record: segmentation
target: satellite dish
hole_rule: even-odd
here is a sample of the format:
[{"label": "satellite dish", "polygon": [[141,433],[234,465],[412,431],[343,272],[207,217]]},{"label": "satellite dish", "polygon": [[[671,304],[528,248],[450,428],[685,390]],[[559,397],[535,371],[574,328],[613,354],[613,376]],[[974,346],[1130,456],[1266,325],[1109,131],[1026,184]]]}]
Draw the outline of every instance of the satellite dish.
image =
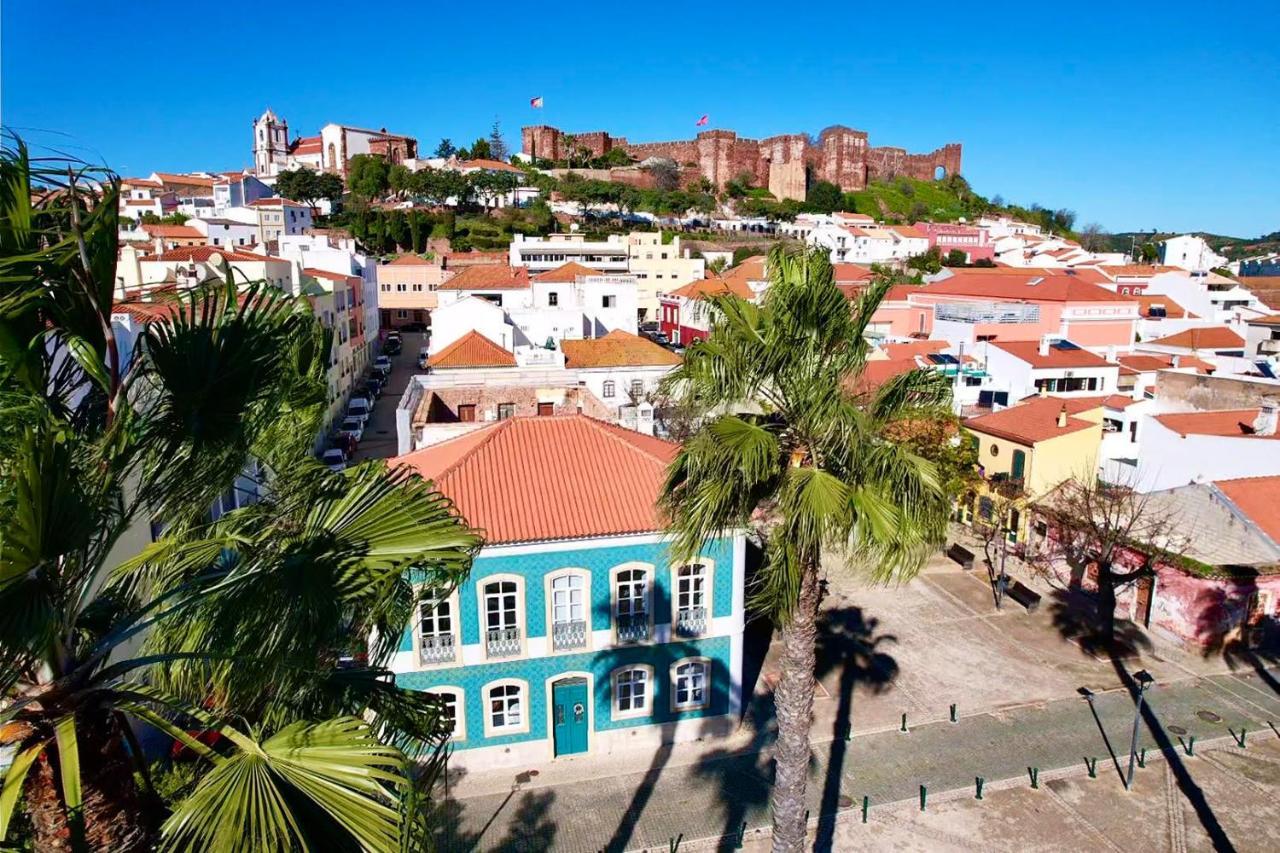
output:
[{"label": "satellite dish", "polygon": [[224,263],[224,256],[219,252],[212,252],[208,257],[207,261],[211,266],[218,267],[222,266]]}]

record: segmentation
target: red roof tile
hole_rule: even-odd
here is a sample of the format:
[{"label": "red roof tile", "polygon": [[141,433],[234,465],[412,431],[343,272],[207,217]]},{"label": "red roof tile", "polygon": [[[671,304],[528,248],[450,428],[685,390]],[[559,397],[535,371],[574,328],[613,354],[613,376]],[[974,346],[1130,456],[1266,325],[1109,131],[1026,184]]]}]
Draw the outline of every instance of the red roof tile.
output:
[{"label": "red roof tile", "polygon": [[638,366],[678,366],[682,360],[678,355],[646,338],[615,329],[601,338],[576,340],[568,339],[561,341],[560,345],[566,359],[566,368],[589,368]]},{"label": "red roof tile", "polygon": [[143,224],[140,228],[153,238],[188,239],[204,240],[206,236],[193,227],[185,225]]},{"label": "red roof tile", "polygon": [[890,360],[906,359],[940,353],[947,349],[949,345],[948,341],[938,340],[925,340],[900,343],[885,343],[881,347]]},{"label": "red roof tile", "polygon": [[669,295],[675,297],[682,297],[688,299],[701,299],[708,296],[731,294],[745,300],[750,300],[754,298],[754,293],[742,278],[731,278],[708,277],[688,284],[673,291]]},{"label": "red roof tile", "polygon": [[1218,326],[1207,326],[1188,329],[1166,337],[1146,342],[1147,344],[1196,350],[1202,349],[1215,350],[1244,348],[1245,340],[1232,330]]},{"label": "red roof tile", "polygon": [[283,206],[302,208],[308,208],[308,205],[280,197],[271,197],[259,199],[249,203],[249,207],[285,207]]},{"label": "red roof tile", "polygon": [[657,506],[669,463],[679,448],[674,444],[579,415],[542,417],[515,417],[482,427],[461,437],[393,459],[434,481],[438,489],[453,500],[468,523],[484,530],[488,545],[646,533],[663,530],[666,524]]},{"label": "red roof tile", "polygon": [[1280,439],[1280,434],[1266,435],[1256,435],[1253,431],[1253,424],[1259,413],[1258,409],[1246,409],[1167,414],[1155,416],[1157,420],[1166,427],[1184,437],[1191,435],[1201,435],[1231,437],[1244,437],[1260,439]]},{"label": "red roof tile", "polygon": [[[1163,369],[1173,369],[1173,360],[1172,356],[1161,354],[1135,353],[1135,354],[1117,357],[1117,362],[1123,367],[1140,372],[1150,372]],[[1180,356],[1178,367],[1182,368],[1195,367],[1198,373],[1211,374],[1216,370],[1215,366],[1201,359],[1190,356]]]},{"label": "red roof tile", "polygon": [[[1087,403],[1049,396],[1030,398],[1016,405],[994,413],[971,418],[964,421],[964,426],[973,431],[995,436],[1026,445],[1032,444],[1095,427],[1100,430],[1100,424],[1071,416],[1073,411],[1087,411]],[[1067,411],[1066,426],[1058,427],[1058,418],[1064,407]],[[1100,406],[1099,398],[1093,398],[1091,409]]]},{"label": "red roof tile", "polygon": [[147,258],[142,260],[156,261],[208,262],[213,255],[219,255],[228,262],[246,262],[281,261],[281,259],[240,250],[229,250],[223,247],[213,246],[195,246],[171,249],[156,257]]},{"label": "red roof tile", "polygon": [[505,264],[481,264],[461,268],[450,280],[440,285],[438,289],[455,291],[472,290],[499,290],[526,289],[530,284],[527,268],[522,267],[512,267]]},{"label": "red roof tile", "polygon": [[205,187],[212,188],[215,182],[214,178],[205,176],[167,173],[156,173],[160,181],[164,184],[170,184]]},{"label": "red roof tile", "polygon": [[869,267],[851,263],[838,263],[832,265],[834,273],[834,280],[839,284],[844,284],[869,281],[875,276]]},{"label": "red roof tile", "polygon": [[1105,367],[1111,365],[1103,357],[1082,348],[1062,349],[1051,345],[1046,356],[1039,353],[1039,342],[1031,341],[1023,342],[992,342],[990,346],[998,348],[1029,364],[1034,368],[1085,367]]},{"label": "red roof tile", "polygon": [[1051,274],[1024,271],[1022,276],[984,270],[984,274],[955,275],[928,285],[928,292],[942,295],[1024,300],[1040,302],[1137,302],[1133,297],[1125,296],[1084,280],[1079,276],[1063,274],[1059,271]]},{"label": "red roof tile", "polygon": [[416,266],[426,266],[438,264],[438,260],[429,260],[421,256],[414,254],[403,254],[393,260],[388,262],[388,265],[394,265],[405,266],[409,265]]},{"label": "red roof tile", "polygon": [[523,174],[523,170],[517,167],[504,162],[490,159],[475,159],[471,160],[458,162],[458,169],[480,169],[490,171],[499,171]]},{"label": "red roof tile", "polygon": [[[1017,267],[998,265],[994,267],[966,267],[948,268],[952,278],[969,278],[977,276],[1004,275],[1017,277],[1026,276],[1058,276],[1069,275],[1066,270],[1059,268]],[[1110,283],[1110,279],[1093,268],[1077,268],[1070,271],[1069,276],[1084,282],[1094,284]]]},{"label": "red roof tile", "polygon": [[1280,542],[1280,476],[1267,476],[1217,481],[1213,484],[1221,491],[1255,524],[1274,541]]},{"label": "red roof tile", "polygon": [[1188,315],[1184,308],[1170,297],[1164,295],[1144,294],[1137,294],[1131,298],[1139,301],[1139,313],[1145,317],[1150,317],[1150,312],[1153,306],[1163,306],[1165,310],[1165,317],[1176,319],[1184,318]]},{"label": "red roof tile", "polygon": [[427,363],[430,368],[445,369],[499,367],[511,367],[517,365],[513,354],[477,331],[472,330],[430,357]]},{"label": "red roof tile", "polygon": [[574,282],[578,276],[595,276],[604,275],[601,271],[590,268],[576,262],[568,262],[556,268],[533,276],[533,280],[545,282]]},{"label": "red roof tile", "polygon": [[359,280],[359,276],[348,274],[342,274],[316,268],[305,268],[301,271],[307,275],[317,278],[322,278],[334,281],[348,282],[353,279]]}]

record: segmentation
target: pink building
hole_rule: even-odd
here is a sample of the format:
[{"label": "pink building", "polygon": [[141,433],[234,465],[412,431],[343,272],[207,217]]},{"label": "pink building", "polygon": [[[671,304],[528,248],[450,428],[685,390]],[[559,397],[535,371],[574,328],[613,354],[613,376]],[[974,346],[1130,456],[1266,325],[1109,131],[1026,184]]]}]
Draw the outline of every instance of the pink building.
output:
[{"label": "pink building", "polygon": [[1121,295],[1072,273],[1004,269],[955,269],[950,277],[923,286],[894,288],[873,319],[873,329],[880,334],[934,338],[968,346],[984,341],[1040,341],[1047,335],[1065,338],[1099,353],[1113,347],[1127,350],[1133,343],[1140,316],[1138,300]]},{"label": "pink building", "polygon": [[958,250],[964,253],[969,264],[981,260],[994,260],[994,250],[988,229],[964,224],[950,223],[917,222],[914,227],[928,237],[930,248],[938,248],[944,258],[951,251]]}]

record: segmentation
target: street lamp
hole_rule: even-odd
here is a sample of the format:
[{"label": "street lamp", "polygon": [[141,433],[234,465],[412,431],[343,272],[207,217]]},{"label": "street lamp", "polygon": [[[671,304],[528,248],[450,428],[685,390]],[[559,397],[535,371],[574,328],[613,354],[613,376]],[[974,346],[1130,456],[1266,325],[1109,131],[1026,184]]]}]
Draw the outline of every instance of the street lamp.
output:
[{"label": "street lamp", "polygon": [[1125,789],[1130,791],[1134,775],[1137,750],[1138,732],[1144,695],[1147,688],[1154,683],[1154,678],[1143,669],[1133,674],[1138,684],[1138,693],[1131,739],[1128,773],[1125,782]]}]

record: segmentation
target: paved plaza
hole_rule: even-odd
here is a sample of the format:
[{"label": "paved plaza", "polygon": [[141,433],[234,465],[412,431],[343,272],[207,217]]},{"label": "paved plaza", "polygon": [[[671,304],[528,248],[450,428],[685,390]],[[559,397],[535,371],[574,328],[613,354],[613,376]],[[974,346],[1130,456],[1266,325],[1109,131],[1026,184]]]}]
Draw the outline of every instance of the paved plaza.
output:
[{"label": "paved plaza", "polygon": [[[1046,849],[1213,849],[1276,850],[1280,811],[1280,732],[1280,686],[1274,669],[1194,655],[1138,634],[1132,654],[1123,661],[1092,653],[1050,597],[1034,615],[1011,603],[997,612],[985,575],[966,573],[938,558],[915,581],[896,587],[869,587],[832,569],[818,699],[815,706],[810,802],[817,849],[1011,849],[1015,844]],[[767,849],[770,750],[773,734],[770,688],[776,680],[776,645],[756,661],[755,694],[743,726],[734,736],[642,754],[562,759],[522,771],[476,772],[451,780],[445,850],[543,851],[668,850],[671,837],[682,836],[681,850],[734,849],[740,835],[748,849]],[[1143,668],[1153,676],[1138,742],[1148,753],[1132,793],[1121,784],[1134,717],[1131,674]],[[978,775],[987,780],[984,801],[973,800]],[[861,824],[862,797],[869,797],[868,824]],[[926,786],[927,811],[919,812],[920,786]],[[1095,760],[1096,778],[1090,778],[1085,763]],[[1244,750],[1234,738],[1245,730]]]}]

